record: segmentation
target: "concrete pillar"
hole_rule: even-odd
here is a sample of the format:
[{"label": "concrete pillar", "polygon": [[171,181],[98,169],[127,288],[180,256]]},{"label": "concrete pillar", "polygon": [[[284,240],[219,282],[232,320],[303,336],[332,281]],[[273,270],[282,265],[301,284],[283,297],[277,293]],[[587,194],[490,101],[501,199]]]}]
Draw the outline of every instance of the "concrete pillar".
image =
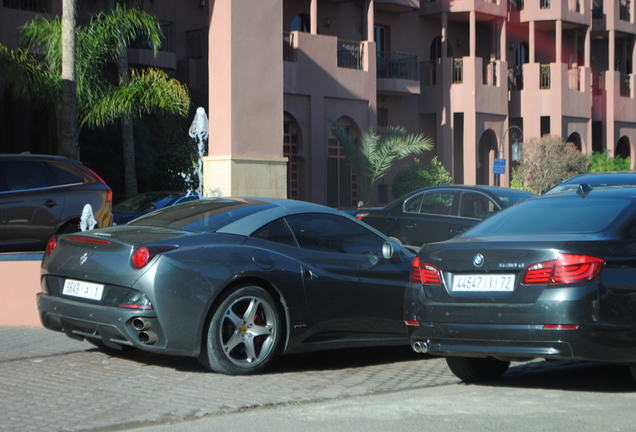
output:
[{"label": "concrete pillar", "polygon": [[555,38],[556,50],[555,48],[556,57],[555,62],[558,64],[563,63],[562,50],[562,20],[558,19],[560,20],[556,20],[555,31]]},{"label": "concrete pillar", "polygon": [[367,0],[367,40],[370,42],[374,42],[374,29],[375,25],[374,22],[374,0]]},{"label": "concrete pillar", "polygon": [[615,43],[615,32],[614,28],[609,30],[608,47],[608,71],[615,71],[615,50],[616,52]]},{"label": "concrete pillar", "polygon": [[244,195],[286,197],[286,158],[282,157],[283,127],[283,66],[281,44],[282,14],[282,0],[214,0],[210,6],[209,47],[209,156],[204,159],[204,196],[217,188],[226,196]]},{"label": "concrete pillar", "polygon": [[535,22],[530,20],[529,25],[529,63],[535,63]]},{"label": "concrete pillar", "polygon": [[632,74],[636,74],[636,36],[633,35],[632,38],[632,50],[631,54],[632,58]]},{"label": "concrete pillar", "polygon": [[587,68],[591,67],[591,26],[588,26],[585,33],[584,50],[584,66]]},{"label": "concrete pillar", "polygon": [[473,9],[469,13],[469,22],[470,20],[469,29],[470,46],[469,56],[472,58],[476,57],[476,13]]},{"label": "concrete pillar", "polygon": [[314,35],[318,34],[318,0],[310,0],[310,34],[314,34]]},{"label": "concrete pillar", "polygon": [[448,52],[447,48],[448,44],[448,17],[446,12],[442,13],[441,27],[441,58],[445,60],[448,56]]},{"label": "concrete pillar", "polygon": [[500,54],[500,60],[503,62],[507,62],[507,20],[503,19],[501,22],[501,26],[499,42]]}]

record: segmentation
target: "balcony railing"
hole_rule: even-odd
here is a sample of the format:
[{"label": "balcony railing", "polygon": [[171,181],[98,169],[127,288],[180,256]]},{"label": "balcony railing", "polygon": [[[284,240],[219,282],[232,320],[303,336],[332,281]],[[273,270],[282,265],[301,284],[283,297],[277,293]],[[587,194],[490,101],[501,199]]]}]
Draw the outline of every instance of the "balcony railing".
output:
[{"label": "balcony railing", "polygon": [[483,62],[483,84],[491,86],[497,86],[497,64],[495,61]]},{"label": "balcony railing", "polygon": [[631,90],[630,75],[626,74],[620,74],[620,96],[623,97],[631,97]]},{"label": "balcony railing", "polygon": [[418,80],[418,60],[416,55],[397,52],[380,52],[377,56],[377,78],[387,78],[413,80]]},{"label": "balcony railing", "polygon": [[24,10],[38,12],[45,12],[45,13],[50,11],[50,0],[3,0],[3,7],[7,8]]},{"label": "balcony railing", "polygon": [[580,78],[580,71],[579,67],[573,67],[569,69],[568,70],[568,86],[569,90],[577,91],[581,91]]},{"label": "balcony railing", "polygon": [[509,89],[516,91],[523,90],[523,73],[521,64],[508,69],[508,81]]},{"label": "balcony railing", "polygon": [[293,35],[288,32],[283,32],[283,60],[286,61],[292,61],[290,62],[296,61],[296,51],[294,47],[293,40]]},{"label": "balcony railing", "polygon": [[540,89],[550,89],[550,65],[548,64],[541,64],[540,67]]},{"label": "balcony railing", "polygon": [[453,58],[452,75],[452,83],[457,84],[462,83],[463,81],[463,59],[461,58]]},{"label": "balcony railing", "polygon": [[627,21],[631,21],[630,4],[630,0],[622,0],[620,1],[619,10],[619,14],[620,20]]},{"label": "balcony railing", "polygon": [[338,67],[357,69],[362,69],[362,44],[358,41],[352,41],[342,40],[338,39],[337,58],[337,63]]},{"label": "balcony railing", "polygon": [[550,0],[540,0],[540,8],[542,9],[546,9],[550,8]]},{"label": "balcony railing", "polygon": [[436,85],[436,76],[437,68],[436,70],[437,62],[433,60],[428,61],[423,61],[420,63],[421,75],[421,82],[423,86],[432,86]]}]

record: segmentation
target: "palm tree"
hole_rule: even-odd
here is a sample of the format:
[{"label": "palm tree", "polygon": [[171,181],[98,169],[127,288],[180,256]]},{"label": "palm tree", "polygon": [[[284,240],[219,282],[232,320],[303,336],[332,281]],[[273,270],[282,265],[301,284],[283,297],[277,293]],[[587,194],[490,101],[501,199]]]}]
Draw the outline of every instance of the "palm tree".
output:
[{"label": "palm tree", "polygon": [[61,151],[63,155],[75,159],[79,159],[79,150],[77,116],[76,79],[76,72],[75,68],[76,58],[75,46],[76,16],[76,0],[63,0],[61,47],[62,51],[61,57],[62,61],[61,79],[62,89],[61,122]]},{"label": "palm tree", "polygon": [[362,178],[367,187],[366,192],[363,196],[366,203],[370,200],[373,188],[379,179],[386,175],[396,161],[432,148],[432,139],[421,134],[409,134],[402,126],[391,126],[386,131],[379,134],[372,129],[364,133],[359,146],[346,130],[336,123],[332,123],[331,128],[332,133],[342,146],[345,155],[351,166],[352,171]]},{"label": "palm tree", "polygon": [[[122,52],[131,42],[141,37],[148,39],[157,50],[161,40],[161,28],[156,18],[143,11],[116,6],[112,11],[96,15],[87,26],[76,28],[76,79],[79,123],[80,127],[101,127],[126,118],[133,118],[157,112],[181,116],[187,115],[190,103],[187,88],[176,80],[169,78],[163,71],[151,68],[133,69],[128,80],[108,75],[108,66],[118,63]],[[27,50],[10,50],[0,44],[0,73],[13,83],[18,94],[45,101],[59,107],[66,102],[59,98],[63,85],[60,73],[62,66],[61,40],[62,24],[58,18],[47,19],[37,18],[24,26],[22,36]],[[135,193],[136,175],[134,165],[134,144],[127,147],[127,155],[124,159],[127,195]]]}]

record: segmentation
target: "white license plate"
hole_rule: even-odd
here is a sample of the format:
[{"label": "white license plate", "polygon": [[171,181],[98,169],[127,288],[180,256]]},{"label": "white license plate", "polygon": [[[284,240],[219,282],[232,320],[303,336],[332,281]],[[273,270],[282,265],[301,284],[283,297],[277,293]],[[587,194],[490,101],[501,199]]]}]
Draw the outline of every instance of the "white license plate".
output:
[{"label": "white license plate", "polygon": [[101,300],[103,292],[104,285],[75,280],[66,279],[64,285],[62,293],[64,295],[94,300]]},{"label": "white license plate", "polygon": [[452,292],[510,292],[514,290],[515,274],[475,274],[457,275],[457,274],[453,276],[452,287]]}]

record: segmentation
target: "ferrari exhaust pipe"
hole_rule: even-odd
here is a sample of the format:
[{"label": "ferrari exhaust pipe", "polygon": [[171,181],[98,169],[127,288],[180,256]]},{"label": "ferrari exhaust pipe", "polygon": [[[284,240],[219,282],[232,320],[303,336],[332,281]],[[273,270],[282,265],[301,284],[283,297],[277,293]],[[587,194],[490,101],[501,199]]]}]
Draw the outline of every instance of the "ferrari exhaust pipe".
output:
[{"label": "ferrari exhaust pipe", "polygon": [[138,331],[144,331],[150,329],[151,325],[151,323],[141,318],[134,318],[131,323],[134,329]]},{"label": "ferrari exhaust pipe", "polygon": [[429,350],[429,346],[427,342],[421,341],[417,341],[413,343],[412,344],[412,349],[417,353],[421,353],[426,354]]},{"label": "ferrari exhaust pipe", "polygon": [[156,333],[149,331],[143,331],[139,333],[138,337],[140,342],[144,344],[149,345],[154,344],[158,339]]}]

